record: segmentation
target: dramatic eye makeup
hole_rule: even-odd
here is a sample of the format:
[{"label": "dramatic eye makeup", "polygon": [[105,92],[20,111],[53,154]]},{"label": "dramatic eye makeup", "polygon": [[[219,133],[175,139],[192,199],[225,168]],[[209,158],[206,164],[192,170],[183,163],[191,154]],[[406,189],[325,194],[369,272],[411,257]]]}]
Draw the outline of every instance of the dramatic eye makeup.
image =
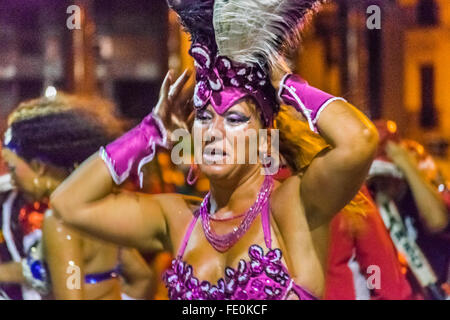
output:
[{"label": "dramatic eye makeup", "polygon": [[195,114],[195,119],[199,121],[204,122],[212,120],[213,117],[211,113],[207,110],[197,110]]},{"label": "dramatic eye makeup", "polygon": [[225,117],[226,123],[233,125],[238,125],[249,122],[251,117],[247,116],[241,112],[237,111],[230,111],[225,114]]}]

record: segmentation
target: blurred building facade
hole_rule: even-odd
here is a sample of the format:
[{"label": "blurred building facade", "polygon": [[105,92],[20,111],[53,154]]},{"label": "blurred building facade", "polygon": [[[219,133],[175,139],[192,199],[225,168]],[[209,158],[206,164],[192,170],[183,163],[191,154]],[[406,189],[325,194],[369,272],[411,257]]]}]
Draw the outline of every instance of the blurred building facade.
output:
[{"label": "blurred building facade", "polygon": [[[385,118],[395,120],[402,135],[419,141],[427,146],[435,156],[441,159],[448,168],[448,142],[450,138],[450,55],[450,0],[360,0],[356,1],[336,0],[326,7],[310,26],[304,36],[302,48],[296,60],[295,67],[310,83],[336,95],[342,95],[363,111],[373,119]],[[370,30],[367,26],[367,20],[373,13],[366,10],[372,5],[380,7],[381,28]]]},{"label": "blurred building facade", "polygon": [[0,39],[2,46],[0,53],[0,120],[0,131],[4,123],[5,116],[22,100],[40,96],[48,85],[53,85],[58,89],[75,91],[69,77],[73,73],[70,69],[74,59],[80,48],[74,36],[81,30],[68,30],[67,21],[73,12],[68,12],[68,8],[74,4],[86,8],[89,14],[90,24],[86,26],[92,29],[93,39],[89,44],[92,48],[94,78],[101,94],[117,102],[124,116],[131,118],[139,118],[149,112],[157,98],[161,81],[167,69],[168,10],[165,0],[146,1],[136,0],[123,1],[119,0],[39,0],[22,2],[14,0],[0,0]]},{"label": "blurred building facade", "polygon": [[[450,91],[448,87],[450,73],[450,0],[334,0],[315,18],[305,33],[301,49],[293,54],[293,68],[313,85],[337,95],[344,96],[373,119],[384,118],[395,120],[401,133],[430,147],[432,152],[446,158],[446,146],[450,138]],[[194,64],[187,53],[190,44],[187,36],[182,33],[175,14],[168,11],[165,0],[144,1],[140,0],[38,0],[23,2],[15,0],[0,0],[0,39],[2,46],[0,53],[0,132],[10,110],[20,101],[41,95],[48,84],[58,88],[71,91],[70,62],[75,55],[73,35],[78,31],[68,30],[66,23],[69,16],[67,9],[72,3],[87,7],[92,24],[93,39],[92,44],[94,74],[99,92],[117,103],[125,117],[137,119],[148,113],[156,101],[161,81],[168,66],[179,71]],[[373,14],[366,11],[372,4],[380,8],[381,29],[369,30],[366,20]]]}]

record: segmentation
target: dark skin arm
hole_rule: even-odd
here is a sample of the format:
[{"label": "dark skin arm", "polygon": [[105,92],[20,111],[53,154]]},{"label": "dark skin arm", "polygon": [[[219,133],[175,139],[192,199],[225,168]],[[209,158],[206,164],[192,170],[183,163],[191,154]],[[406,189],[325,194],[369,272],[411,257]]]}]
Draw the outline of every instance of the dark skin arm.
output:
[{"label": "dark skin arm", "polygon": [[84,287],[83,260],[81,239],[78,234],[69,228],[52,216],[47,216],[44,221],[43,234],[43,238],[46,258],[51,278],[53,296],[57,300],[84,300]]}]

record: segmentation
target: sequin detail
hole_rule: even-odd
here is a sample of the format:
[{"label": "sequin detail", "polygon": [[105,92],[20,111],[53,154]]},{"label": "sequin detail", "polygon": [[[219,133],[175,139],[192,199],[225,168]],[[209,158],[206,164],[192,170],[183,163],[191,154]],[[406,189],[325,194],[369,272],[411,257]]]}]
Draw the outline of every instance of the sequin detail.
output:
[{"label": "sequin detail", "polygon": [[[265,255],[263,249],[257,245],[252,245],[249,249],[250,262],[240,260],[237,268],[235,269],[228,267],[225,270],[225,278],[222,278],[214,285],[207,281],[200,282],[193,274],[193,270],[192,266],[184,262],[179,258],[173,260],[171,268],[164,275],[164,280],[168,289],[170,299],[175,300],[281,300],[286,298],[293,284],[293,282],[281,260],[282,254],[279,249],[269,250]],[[299,299],[303,298],[296,293]],[[309,295],[305,291],[305,296]]]}]

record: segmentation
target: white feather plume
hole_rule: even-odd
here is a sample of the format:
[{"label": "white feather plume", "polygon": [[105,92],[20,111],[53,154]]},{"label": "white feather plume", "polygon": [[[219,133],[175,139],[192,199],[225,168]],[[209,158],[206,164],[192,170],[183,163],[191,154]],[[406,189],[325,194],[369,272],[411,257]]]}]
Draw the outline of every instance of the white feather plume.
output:
[{"label": "white feather plume", "polygon": [[319,7],[323,1],[317,0],[216,0],[214,6],[214,23],[215,35],[220,55],[226,56],[237,62],[258,64],[262,67],[285,69],[283,55],[283,49],[287,47],[296,47],[300,39],[300,31],[310,17]]}]

